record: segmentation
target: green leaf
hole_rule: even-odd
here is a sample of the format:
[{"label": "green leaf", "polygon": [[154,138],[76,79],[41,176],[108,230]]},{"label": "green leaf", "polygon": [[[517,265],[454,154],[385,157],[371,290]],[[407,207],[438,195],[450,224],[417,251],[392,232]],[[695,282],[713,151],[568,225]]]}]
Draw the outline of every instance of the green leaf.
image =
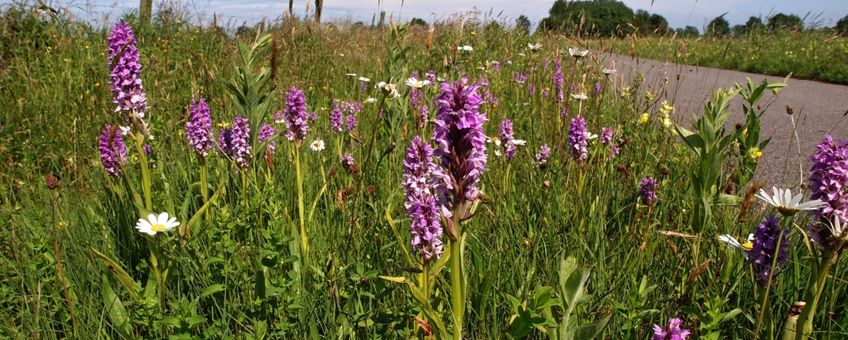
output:
[{"label": "green leaf", "polygon": [[593,339],[598,338],[609,322],[611,316],[606,316],[606,317],[596,322],[574,328],[570,333],[569,336],[570,339]]},{"label": "green leaf", "polygon": [[108,280],[104,274],[102,277],[102,282],[101,291],[103,295],[103,299],[106,304],[107,314],[114,325],[116,330],[125,338],[133,338],[130,325],[129,317],[125,308],[119,297],[114,292]]},{"label": "green leaf", "polygon": [[203,298],[207,297],[214,294],[222,291],[225,289],[224,285],[220,284],[214,284],[206,288],[200,293],[200,297]]},{"label": "green leaf", "polygon": [[381,279],[392,282],[397,283],[403,284],[407,283],[407,279],[406,277],[398,276],[384,276],[380,275],[382,276],[377,276]]},{"label": "green leaf", "polygon": [[89,246],[89,250],[105,264],[123,287],[130,294],[133,299],[138,299],[139,296],[136,290],[136,283],[128,273],[117,263],[104,254]]}]

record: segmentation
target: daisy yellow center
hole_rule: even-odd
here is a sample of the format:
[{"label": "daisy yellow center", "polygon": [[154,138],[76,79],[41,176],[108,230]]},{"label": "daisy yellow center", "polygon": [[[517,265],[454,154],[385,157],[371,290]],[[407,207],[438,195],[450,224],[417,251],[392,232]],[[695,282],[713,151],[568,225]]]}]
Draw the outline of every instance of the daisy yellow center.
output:
[{"label": "daisy yellow center", "polygon": [[166,226],[162,224],[159,223],[151,225],[151,229],[152,231],[157,232],[164,231],[166,228]]},{"label": "daisy yellow center", "polygon": [[741,244],[741,247],[746,250],[750,250],[754,247],[753,246],[752,242],[743,242],[745,243]]}]

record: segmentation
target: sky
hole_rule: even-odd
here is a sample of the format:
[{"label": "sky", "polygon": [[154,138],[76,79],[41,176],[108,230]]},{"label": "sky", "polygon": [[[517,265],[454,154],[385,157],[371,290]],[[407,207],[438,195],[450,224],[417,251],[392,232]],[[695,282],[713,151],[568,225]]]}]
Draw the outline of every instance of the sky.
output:
[{"label": "sky", "polygon": [[[712,18],[727,12],[725,17],[731,25],[742,24],[751,16],[765,17],[781,12],[809,18],[807,22],[814,21],[825,26],[832,26],[841,18],[848,15],[848,0],[629,0],[622,1],[632,9],[642,9],[664,16],[673,28],[689,25],[702,29]],[[338,0],[324,0],[324,18],[329,20],[336,19],[348,19],[370,23],[373,16],[384,9],[388,15],[405,20],[418,16],[428,22],[460,12],[478,11],[481,17],[502,19],[512,22],[520,15],[526,15],[534,25],[546,16],[553,0]],[[168,2],[177,2],[189,10],[197,19],[210,18],[213,13],[234,23],[255,22],[263,18],[275,19],[288,7],[288,0],[164,0]],[[87,20],[104,21],[113,20],[122,13],[137,6],[139,0],[46,0],[54,6],[68,8],[78,16]],[[312,0],[295,0],[295,12],[302,15],[313,10]],[[12,0],[0,0],[0,4],[8,4]],[[154,0],[157,5],[162,0]]]}]

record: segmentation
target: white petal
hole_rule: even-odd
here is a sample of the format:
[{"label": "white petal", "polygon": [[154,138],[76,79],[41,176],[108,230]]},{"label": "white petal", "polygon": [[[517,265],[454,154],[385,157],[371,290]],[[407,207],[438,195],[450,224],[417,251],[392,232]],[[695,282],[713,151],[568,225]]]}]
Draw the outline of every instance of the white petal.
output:
[{"label": "white petal", "polygon": [[169,217],[168,213],[167,212],[163,212],[159,214],[158,218],[157,223],[164,225],[166,225],[168,221]]},{"label": "white petal", "polygon": [[150,213],[147,218],[147,220],[151,225],[156,223],[157,221],[157,216],[155,215],[156,214]]}]

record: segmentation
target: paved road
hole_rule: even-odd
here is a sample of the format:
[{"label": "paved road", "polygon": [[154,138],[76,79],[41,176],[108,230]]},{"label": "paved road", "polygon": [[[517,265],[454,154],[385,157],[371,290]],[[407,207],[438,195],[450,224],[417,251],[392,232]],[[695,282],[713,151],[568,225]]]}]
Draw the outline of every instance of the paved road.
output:
[{"label": "paved road", "polygon": [[[756,177],[770,185],[794,186],[806,180],[809,156],[815,152],[815,146],[828,132],[838,139],[848,139],[848,86],[804,80],[790,79],[788,85],[776,97],[768,93],[761,101],[761,106],[769,105],[762,119],[761,138],[772,138],[760,161]],[[676,113],[689,117],[696,112],[703,112],[703,105],[708,100],[711,89],[731,86],[737,82],[745,82],[747,77],[758,83],[764,79],[781,82],[784,78],[727,70],[669,63],[618,55],[606,55],[607,60],[616,62],[619,76],[628,79],[639,72],[645,73],[645,82],[650,88],[661,89],[664,78],[668,78],[668,97],[676,96]],[[734,113],[730,120],[731,125],[744,119],[740,100],[729,106]],[[795,141],[791,118],[795,119],[799,143]],[[791,117],[787,113],[787,104],[795,112]],[[676,80],[678,73],[681,80]]]}]

